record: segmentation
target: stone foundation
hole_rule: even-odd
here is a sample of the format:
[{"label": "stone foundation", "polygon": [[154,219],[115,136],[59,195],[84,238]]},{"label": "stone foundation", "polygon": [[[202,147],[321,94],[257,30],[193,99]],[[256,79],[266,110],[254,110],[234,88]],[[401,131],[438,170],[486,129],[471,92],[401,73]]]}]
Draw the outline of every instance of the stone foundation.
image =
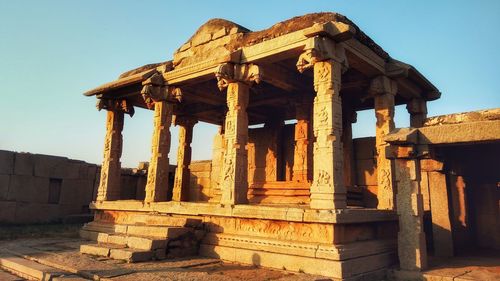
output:
[{"label": "stone foundation", "polygon": [[108,225],[110,231],[133,225],[144,225],[143,233],[149,233],[148,229],[162,226],[197,227],[204,232],[204,236],[199,247],[199,255],[220,258],[224,260],[307,273],[327,276],[344,280],[356,280],[367,274],[380,274],[380,270],[388,267],[396,262],[396,252],[397,218],[393,212],[370,209],[351,209],[332,211],[322,211],[293,207],[277,207],[246,205],[238,205],[224,208],[220,204],[176,202],[165,202],[146,205],[139,201],[115,201],[94,204],[95,212],[94,224]]}]

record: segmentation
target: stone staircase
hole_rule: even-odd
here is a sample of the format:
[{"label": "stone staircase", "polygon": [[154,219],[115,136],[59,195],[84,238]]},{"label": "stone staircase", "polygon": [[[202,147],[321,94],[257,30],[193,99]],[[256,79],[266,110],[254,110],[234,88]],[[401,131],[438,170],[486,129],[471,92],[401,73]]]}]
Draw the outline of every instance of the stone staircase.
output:
[{"label": "stone staircase", "polygon": [[138,262],[152,260],[160,260],[168,258],[176,258],[195,255],[198,255],[199,244],[205,233],[200,227],[201,225],[178,225],[172,226],[154,225],[121,224],[97,222],[91,222],[84,225],[80,232],[80,236],[85,239],[98,242],[94,244],[81,245],[80,250],[81,253],[111,258],[128,262]]}]

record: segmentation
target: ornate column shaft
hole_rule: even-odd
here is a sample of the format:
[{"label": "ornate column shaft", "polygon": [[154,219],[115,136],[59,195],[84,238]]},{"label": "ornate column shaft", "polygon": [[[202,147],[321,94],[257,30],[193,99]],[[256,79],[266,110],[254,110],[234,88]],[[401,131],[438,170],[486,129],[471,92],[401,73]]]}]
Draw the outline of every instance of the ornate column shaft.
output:
[{"label": "ornate column shaft", "polygon": [[313,172],[309,170],[310,161],[309,157],[310,149],[310,120],[310,108],[311,104],[306,101],[296,104],[296,115],[297,123],[295,126],[295,143],[294,152],[293,173],[292,180],[300,182],[307,182],[311,178],[313,178],[309,175]]},{"label": "ornate column shaft", "polygon": [[247,195],[248,189],[248,154],[246,146],[248,141],[248,120],[247,109],[249,98],[249,89],[251,82],[260,82],[259,68],[255,65],[242,65],[227,63],[220,66],[216,73],[219,89],[227,88],[227,101],[228,111],[225,118],[224,135],[225,147],[220,185],[221,185],[221,204],[241,204],[248,203]]},{"label": "ornate column shaft", "polygon": [[316,93],[313,104],[313,131],[315,138],[313,149],[313,182],[311,188],[310,207],[316,209],[333,209],[346,208],[347,203],[343,172],[343,147],[341,139],[342,135],[342,104],[340,94],[342,70],[347,68],[347,62],[344,48],[325,37],[315,37],[310,39],[305,48],[305,52],[300,56],[296,66],[300,72],[312,67],[314,72],[314,89]]},{"label": "ornate column shaft", "polygon": [[168,154],[170,150],[171,136],[169,128],[172,121],[173,107],[172,101],[180,98],[180,91],[174,88],[170,88],[165,85],[161,74],[155,74],[150,78],[142,83],[144,86],[141,92],[148,108],[154,107],[154,123],[151,152],[152,152],[150,163],[148,169],[147,181],[145,189],[145,197],[144,201],[147,203],[166,201],[169,187],[168,178],[169,180],[169,161]]},{"label": "ornate column shaft", "polygon": [[398,247],[398,253],[400,264],[402,270],[418,271],[427,268],[427,257],[426,244],[423,221],[423,198],[420,185],[420,180],[421,172],[419,159],[416,158],[417,152],[414,146],[391,146],[387,147],[386,155],[390,158],[395,159],[395,178],[397,185],[397,211],[399,218]]},{"label": "ornate column shaft", "polygon": [[423,126],[426,118],[427,118],[427,108],[426,101],[422,99],[418,99],[417,98],[410,100],[407,104],[407,109],[410,114],[410,126],[413,127],[417,128]]},{"label": "ornate column shaft", "polygon": [[177,169],[176,167],[172,201],[189,201],[189,196],[190,172],[189,166],[191,162],[191,158],[192,154],[191,145],[193,133],[193,127],[197,122],[194,118],[176,116],[175,121],[175,125],[179,126],[179,142],[177,160]]},{"label": "ornate column shaft", "polygon": [[118,200],[120,197],[120,184],[121,166],[120,159],[122,152],[122,133],[124,121],[124,114],[122,111],[114,110],[107,110],[105,145],[104,148],[104,157],[101,169],[100,184],[98,188],[97,201]]},{"label": "ornate column shaft", "polygon": [[314,64],[314,71],[315,89],[317,94],[314,100],[314,112],[313,129],[316,140],[314,144],[314,153],[313,158],[314,174],[313,183],[311,187],[311,208],[320,209],[337,209],[346,207],[346,188],[344,184],[343,167],[343,147],[341,142],[342,130],[342,106],[340,94],[341,70],[341,65],[333,60],[318,62]]},{"label": "ornate column shaft", "polygon": [[369,91],[374,96],[374,100],[376,120],[376,140],[377,162],[377,184],[378,182],[377,196],[378,202],[377,209],[387,209],[392,210],[395,206],[395,190],[393,182],[393,161],[386,158],[385,149],[388,145],[384,140],[384,136],[395,129],[394,117],[395,103],[394,99],[397,92],[397,86],[396,82],[384,76],[380,76],[372,80]]},{"label": "ornate column shaft", "polygon": [[126,101],[128,100],[119,100],[99,99],[96,106],[98,110],[107,109],[106,132],[104,150],[104,157],[101,169],[100,183],[98,189],[96,201],[119,200],[121,191],[120,186],[121,166],[120,159],[122,152],[122,146],[123,142],[122,133],[124,122],[124,113],[126,113],[133,117],[134,111],[133,106]]}]

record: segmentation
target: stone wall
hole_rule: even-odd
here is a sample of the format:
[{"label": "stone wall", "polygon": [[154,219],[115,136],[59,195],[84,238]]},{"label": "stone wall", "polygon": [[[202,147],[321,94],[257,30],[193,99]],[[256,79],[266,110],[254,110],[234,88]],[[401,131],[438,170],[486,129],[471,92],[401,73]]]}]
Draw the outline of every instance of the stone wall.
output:
[{"label": "stone wall", "polygon": [[[90,213],[88,206],[91,201],[95,200],[96,193],[100,177],[100,166],[82,161],[56,156],[16,152],[0,150],[0,223],[20,224],[56,222],[67,216]],[[143,200],[147,167],[143,165],[133,169],[123,168],[121,174],[121,190],[120,199],[132,199]]]},{"label": "stone wall", "polygon": [[57,221],[66,216],[75,214],[88,213],[88,205],[94,198],[99,176],[99,169],[97,165],[62,157],[46,155],[14,152],[1,150],[0,155],[0,223],[13,223],[17,224],[32,223],[40,223]]},{"label": "stone wall", "polygon": [[361,138],[353,139],[353,147],[355,163],[355,184],[362,189],[363,205],[370,208],[377,208],[377,166],[375,142],[375,137],[367,137],[365,138]]},{"label": "stone wall", "polygon": [[211,196],[211,182],[212,160],[205,160],[203,161],[192,161],[189,167],[190,171],[189,202],[208,202]]}]

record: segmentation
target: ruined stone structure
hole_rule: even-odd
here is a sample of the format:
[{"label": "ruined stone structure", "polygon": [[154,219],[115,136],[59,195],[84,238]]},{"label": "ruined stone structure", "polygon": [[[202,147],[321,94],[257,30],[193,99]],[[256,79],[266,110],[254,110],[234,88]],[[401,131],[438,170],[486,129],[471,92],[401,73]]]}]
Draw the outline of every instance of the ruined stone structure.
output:
[{"label": "ruined stone structure", "polygon": [[[346,17],[330,12],[297,17],[256,33],[229,21],[218,19],[208,21],[183,45],[175,52],[171,61],[143,66],[123,74],[116,80],[85,93],[98,98],[98,108],[107,110],[105,151],[97,200],[90,205],[95,212],[95,220],[83,228],[82,235],[100,243],[82,247],[82,252],[136,261],[182,255],[181,241],[191,241],[185,253],[193,253],[193,243],[199,243],[199,254],[235,261],[328,276],[342,280],[357,280],[361,278],[380,278],[387,267],[399,261],[403,270],[421,270],[426,264],[425,236],[423,226],[421,171],[426,167],[429,191],[435,182],[443,182],[440,165],[445,158],[434,158],[430,152],[439,141],[425,138],[427,131],[439,130],[437,126],[427,126],[432,119],[426,119],[426,102],[440,98],[440,91],[413,67],[392,58]],[[144,200],[117,200],[124,113],[132,116],[136,108],[153,110],[154,128],[151,155]],[[197,121],[219,125],[219,132],[213,139],[213,161],[190,164],[193,126]],[[376,133],[374,138],[352,139],[352,123],[356,122],[356,111],[374,109]],[[170,125],[180,126],[175,181],[168,184],[169,151],[171,142]],[[394,107],[402,104],[408,107],[412,129],[395,130]],[[492,133],[493,139],[499,140],[498,119],[489,124],[497,127]],[[432,219],[446,227],[449,222],[435,214]],[[431,193],[430,199],[443,200],[443,194]],[[452,139],[457,142],[480,141],[485,139]],[[436,230],[436,237],[450,238]]]},{"label": "ruined stone structure", "polygon": [[[82,161],[57,156],[0,150],[0,211],[0,224],[30,224],[60,222],[80,222],[87,219],[85,214],[90,215],[89,204],[96,200],[97,192],[100,181],[100,166]],[[122,168],[118,171],[120,183],[117,195],[119,199],[144,199],[144,192],[147,163],[141,163],[138,168]],[[173,182],[173,172],[175,167],[171,166],[170,178]]]}]

